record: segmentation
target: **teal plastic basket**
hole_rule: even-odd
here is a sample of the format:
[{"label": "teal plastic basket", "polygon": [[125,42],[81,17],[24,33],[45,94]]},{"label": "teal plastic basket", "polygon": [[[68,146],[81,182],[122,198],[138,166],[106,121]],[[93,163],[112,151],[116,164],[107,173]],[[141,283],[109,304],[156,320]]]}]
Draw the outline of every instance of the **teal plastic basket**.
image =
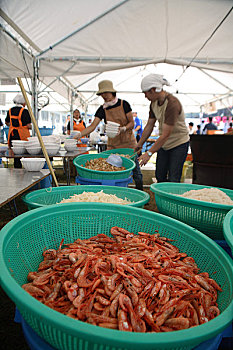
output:
[{"label": "teal plastic basket", "polygon": [[98,171],[90,169],[85,168],[85,163],[90,160],[98,158],[103,158],[107,159],[109,156],[109,154],[103,154],[103,151],[102,153],[96,154],[89,154],[81,155],[77,157],[73,160],[73,162],[79,175],[80,176],[84,178],[95,179],[103,179],[108,180],[119,179],[128,178],[135,167],[136,166],[134,162],[132,160],[122,157],[122,166],[126,168],[126,170],[118,171]]},{"label": "teal plastic basket", "polygon": [[223,226],[223,230],[225,239],[227,242],[231,250],[233,257],[233,209],[226,214],[226,215],[224,219]]},{"label": "teal plastic basket", "polygon": [[[1,272],[0,279],[2,287],[18,308],[23,318],[36,333],[56,349],[69,350],[85,349],[90,350],[139,350],[143,349],[170,350],[189,350],[222,332],[232,322],[233,312],[233,269],[232,260],[225,251],[209,238],[191,227],[169,217],[142,209],[128,206],[88,203],[52,205],[45,208],[39,208],[20,215],[7,224],[0,232],[0,266]],[[174,239],[173,243],[182,251],[193,257],[201,270],[207,272],[222,286],[223,290],[218,296],[217,301],[221,314],[216,318],[199,326],[188,329],[166,333],[134,333],[108,329],[75,320],[55,311],[36,300],[20,287],[26,283],[28,272],[37,270],[39,264],[42,260],[42,251],[46,248],[58,248],[62,238],[66,244],[72,242],[78,238],[85,239],[100,233],[110,235],[110,228],[114,226],[120,226],[134,233],[141,231],[153,234],[157,229],[162,236]]]},{"label": "teal plastic basket", "polygon": [[103,152],[102,151],[102,155],[103,153],[110,154],[120,154],[129,155],[131,160],[135,161],[134,160],[136,159],[136,155],[134,151],[134,149],[130,148],[119,148],[117,149],[108,150]]},{"label": "teal plastic basket", "polygon": [[[150,188],[152,192],[154,192],[156,204],[159,212],[166,215],[181,221],[199,230],[214,240],[224,240],[223,229],[223,222],[226,215],[232,208],[232,206],[196,200],[177,196],[191,190],[199,190],[205,188],[211,188],[214,186],[209,186],[181,183],[171,183],[168,182],[164,183],[160,183],[152,184]],[[233,200],[233,190],[218,188],[224,192]]]},{"label": "teal plastic basket", "polygon": [[75,194],[79,195],[85,192],[97,192],[102,191],[107,194],[117,195],[116,196],[122,199],[127,199],[133,203],[127,205],[143,208],[145,204],[149,202],[150,196],[148,193],[134,189],[130,188],[111,186],[81,185],[83,186],[68,186],[56,187],[34,191],[27,194],[22,197],[25,204],[27,204],[29,210],[41,207],[55,204],[59,203],[62,199],[66,199]]}]

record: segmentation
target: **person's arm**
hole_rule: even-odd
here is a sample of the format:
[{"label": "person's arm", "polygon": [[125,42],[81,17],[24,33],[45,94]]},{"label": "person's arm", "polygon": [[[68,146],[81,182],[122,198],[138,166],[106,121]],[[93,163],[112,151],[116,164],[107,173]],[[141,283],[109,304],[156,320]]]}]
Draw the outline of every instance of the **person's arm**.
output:
[{"label": "person's arm", "polygon": [[32,124],[30,123],[28,123],[27,126],[28,129],[32,129]]},{"label": "person's arm", "polygon": [[137,131],[141,129],[141,126],[139,124],[135,129],[135,131]]},{"label": "person's arm", "polygon": [[[154,145],[150,148],[149,152],[150,152],[153,154],[159,150],[162,147],[169,137],[174,127],[175,126],[171,125],[163,124],[163,128],[162,135],[155,141]],[[139,159],[139,163],[140,165],[144,165],[149,161],[150,157],[146,151]],[[139,143],[141,141],[140,139]]]},{"label": "person's arm", "polygon": [[5,122],[5,124],[9,127],[10,126],[10,122]]},{"label": "person's arm", "polygon": [[89,134],[94,131],[96,127],[97,127],[101,120],[97,117],[95,117],[91,125],[86,128],[87,129],[82,130],[82,132],[78,132],[73,138],[78,139],[81,137],[83,137]]}]

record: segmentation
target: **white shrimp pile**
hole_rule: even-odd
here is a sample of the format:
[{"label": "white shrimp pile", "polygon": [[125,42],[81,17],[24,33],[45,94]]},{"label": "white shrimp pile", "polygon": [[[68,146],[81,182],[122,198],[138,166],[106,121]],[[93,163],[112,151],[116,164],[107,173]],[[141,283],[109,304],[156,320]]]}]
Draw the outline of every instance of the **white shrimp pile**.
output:
[{"label": "white shrimp pile", "polygon": [[95,193],[96,192],[84,192],[80,194],[75,194],[66,199],[65,198],[60,202],[56,204],[60,204],[63,203],[80,202],[93,202],[110,203],[126,205],[133,203],[128,199],[127,198],[123,199],[118,197],[114,194],[107,194],[103,192],[103,190],[100,191]]},{"label": "white shrimp pile", "polygon": [[216,188],[202,188],[204,189],[196,190],[191,190],[186,192],[179,196],[189,198],[202,201],[216,203],[220,204],[231,205],[233,206],[233,202],[229,196],[224,192]]}]

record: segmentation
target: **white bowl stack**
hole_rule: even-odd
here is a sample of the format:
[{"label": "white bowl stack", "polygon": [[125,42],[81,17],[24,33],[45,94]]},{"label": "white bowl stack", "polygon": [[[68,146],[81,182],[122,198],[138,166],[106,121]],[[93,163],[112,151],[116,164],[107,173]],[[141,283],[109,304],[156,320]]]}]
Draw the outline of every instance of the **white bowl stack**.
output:
[{"label": "white bowl stack", "polygon": [[119,123],[111,122],[112,121],[107,121],[106,130],[106,135],[110,138],[114,138],[118,133],[120,125]]},{"label": "white bowl stack", "polygon": [[66,139],[64,143],[64,147],[66,151],[71,152],[77,150],[77,139]]},{"label": "white bowl stack", "polygon": [[45,158],[21,158],[21,162],[25,170],[30,171],[40,171],[43,167],[45,163]]},{"label": "white bowl stack", "polygon": [[41,147],[39,141],[37,137],[32,137],[28,138],[28,140],[26,144],[26,149],[28,153],[32,155],[36,155],[41,153]]},{"label": "white bowl stack", "polygon": [[[57,154],[60,148],[61,143],[60,138],[61,137],[57,137],[54,135],[50,135],[48,136],[42,136],[42,139],[46,149],[49,156],[53,156]],[[27,152],[32,155],[35,155],[40,154],[42,149],[41,148],[38,137],[37,136],[28,138],[26,146]]]},{"label": "white bowl stack", "polygon": [[27,142],[28,141],[20,140],[12,140],[12,147],[13,145],[12,149],[15,155],[22,154],[24,154],[26,150],[25,146]]},{"label": "white bowl stack", "polygon": [[55,135],[50,135],[52,136],[43,136],[42,139],[44,143],[46,149],[49,156],[54,156],[59,152],[61,144],[60,137],[56,137]]}]

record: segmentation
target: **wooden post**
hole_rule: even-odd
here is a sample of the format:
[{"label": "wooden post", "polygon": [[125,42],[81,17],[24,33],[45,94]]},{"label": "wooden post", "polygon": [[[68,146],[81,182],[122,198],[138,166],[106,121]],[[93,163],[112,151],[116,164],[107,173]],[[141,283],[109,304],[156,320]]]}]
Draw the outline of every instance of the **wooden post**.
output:
[{"label": "wooden post", "polygon": [[59,186],[53,169],[51,163],[46,149],[42,138],[40,132],[35,118],[31,107],[25,90],[21,79],[20,77],[17,77],[20,87],[26,103],[30,116],[34,126],[34,128],[38,137],[43,153],[49,168],[51,174],[53,178],[54,182],[57,188]]}]

